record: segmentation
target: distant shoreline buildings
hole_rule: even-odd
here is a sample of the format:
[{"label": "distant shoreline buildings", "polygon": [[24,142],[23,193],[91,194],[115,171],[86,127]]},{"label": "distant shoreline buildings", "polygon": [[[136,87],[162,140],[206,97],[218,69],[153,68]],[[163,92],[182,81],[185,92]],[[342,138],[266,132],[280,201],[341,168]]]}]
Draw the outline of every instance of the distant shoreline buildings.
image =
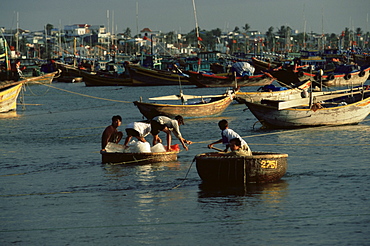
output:
[{"label": "distant shoreline buildings", "polygon": [[239,53],[250,53],[257,54],[265,52],[278,53],[291,53],[298,52],[303,49],[310,49],[319,50],[327,48],[334,48],[348,50],[369,50],[369,32],[365,33],[359,28],[354,31],[345,28],[343,32],[339,34],[300,33],[287,27],[283,26],[274,32],[272,27],[265,33],[255,30],[248,30],[240,31],[236,27],[234,31],[226,33],[217,28],[211,31],[199,30],[199,37],[196,36],[195,30],[186,34],[172,32],[164,33],[160,31],[154,31],[149,28],[144,28],[135,36],[131,36],[131,31],[128,27],[124,32],[116,33],[110,33],[104,25],[79,24],[67,25],[61,30],[48,23],[42,31],[32,31],[20,29],[11,30],[1,29],[1,37],[5,38],[11,48],[11,57],[53,59],[65,56],[78,56],[82,57],[101,56],[120,54],[141,54],[180,55],[190,55],[196,53],[200,42],[202,50],[217,51],[228,54]]}]

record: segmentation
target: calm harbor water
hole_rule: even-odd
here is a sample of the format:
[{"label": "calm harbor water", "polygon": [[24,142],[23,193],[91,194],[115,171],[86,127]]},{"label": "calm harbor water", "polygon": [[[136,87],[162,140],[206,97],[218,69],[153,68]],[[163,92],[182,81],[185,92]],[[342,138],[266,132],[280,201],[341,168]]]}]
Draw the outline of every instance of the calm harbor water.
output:
[{"label": "calm harbor water", "polygon": [[[199,119],[188,119],[181,129],[185,138],[194,142],[187,151],[182,151],[177,162],[129,166],[103,165],[99,154],[101,133],[110,122],[112,115],[120,114],[123,118],[122,131],[127,123],[143,118],[132,102],[142,98],[179,93],[177,87],[87,87],[83,84],[52,83],[53,88],[42,85],[28,86],[24,94],[25,110],[19,105],[17,116],[0,118],[0,245],[267,245],[370,245],[370,139],[370,116],[361,124],[353,126],[326,127],[292,130],[260,130],[257,121],[244,105],[232,104],[221,116]],[[245,187],[205,186],[201,181],[192,162],[196,154],[211,151],[206,148],[207,144],[220,138],[217,122],[225,117],[230,123],[230,127],[239,133],[255,151],[269,151],[289,154],[287,173],[280,182],[262,185],[249,185]],[[184,94],[209,94],[222,93],[224,89],[204,89],[185,87]]]}]

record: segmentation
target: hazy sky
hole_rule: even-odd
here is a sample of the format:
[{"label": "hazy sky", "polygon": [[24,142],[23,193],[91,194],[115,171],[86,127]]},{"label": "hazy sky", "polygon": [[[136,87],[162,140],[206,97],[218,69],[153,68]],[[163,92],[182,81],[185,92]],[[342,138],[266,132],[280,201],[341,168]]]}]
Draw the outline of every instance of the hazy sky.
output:
[{"label": "hazy sky", "polygon": [[[56,27],[73,24],[109,25],[111,29],[113,25],[115,32],[121,32],[129,27],[134,35],[143,28],[147,27],[153,30],[165,32],[173,31],[187,33],[195,27],[195,23],[192,0],[0,0],[0,26],[9,29],[15,29],[17,25],[17,12],[19,17],[19,27],[33,31],[42,30],[45,25],[49,23]],[[250,30],[258,30],[265,33],[270,26],[274,27],[274,32],[283,25],[301,31],[305,30],[309,32],[339,33],[347,27],[353,29],[360,27],[364,31],[370,30],[370,0],[195,0],[199,27],[208,30],[219,28],[224,31],[233,31],[236,25],[241,29],[247,23],[251,26]],[[107,10],[109,10],[109,21],[107,17]]]}]

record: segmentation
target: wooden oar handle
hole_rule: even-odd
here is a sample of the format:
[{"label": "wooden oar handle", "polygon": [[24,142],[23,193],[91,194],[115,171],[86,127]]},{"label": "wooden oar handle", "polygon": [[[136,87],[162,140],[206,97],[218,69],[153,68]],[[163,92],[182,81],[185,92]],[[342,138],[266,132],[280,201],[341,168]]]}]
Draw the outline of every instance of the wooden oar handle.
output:
[{"label": "wooden oar handle", "polygon": [[214,147],[209,148],[212,149],[222,152],[224,152],[224,150]]}]

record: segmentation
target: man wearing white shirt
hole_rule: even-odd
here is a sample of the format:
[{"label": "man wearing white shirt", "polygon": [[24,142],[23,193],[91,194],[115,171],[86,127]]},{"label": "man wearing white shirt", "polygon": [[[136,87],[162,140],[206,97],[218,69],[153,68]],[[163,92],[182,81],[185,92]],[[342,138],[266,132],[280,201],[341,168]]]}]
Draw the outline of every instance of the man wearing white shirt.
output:
[{"label": "man wearing white shirt", "polygon": [[127,136],[125,140],[124,147],[126,148],[128,144],[132,137],[136,137],[139,141],[143,142],[147,142],[145,138],[150,132],[151,130],[151,124],[146,122],[132,122],[126,126],[125,130],[127,134]]},{"label": "man wearing white shirt", "polygon": [[167,151],[171,151],[171,132],[175,133],[174,134],[180,141],[185,150],[189,150],[186,144],[191,144],[192,142],[184,139],[181,134],[179,127],[180,125],[184,125],[184,121],[182,116],[178,115],[173,119],[170,118],[165,116],[158,116],[154,117],[151,121],[151,133],[153,136],[153,147],[156,143],[161,142],[161,140],[158,136],[159,132],[162,131],[166,133],[167,135]]},{"label": "man wearing white shirt", "polygon": [[213,143],[209,144],[208,147],[208,148],[212,148],[214,144],[216,144],[223,143],[225,146],[225,153],[229,147],[230,140],[236,138],[238,138],[241,142],[241,148],[246,151],[247,151],[249,155],[252,155],[252,153],[248,145],[240,136],[240,135],[231,129],[229,127],[227,120],[223,119],[224,120],[219,121],[218,125],[221,130],[221,134],[222,138]]}]

